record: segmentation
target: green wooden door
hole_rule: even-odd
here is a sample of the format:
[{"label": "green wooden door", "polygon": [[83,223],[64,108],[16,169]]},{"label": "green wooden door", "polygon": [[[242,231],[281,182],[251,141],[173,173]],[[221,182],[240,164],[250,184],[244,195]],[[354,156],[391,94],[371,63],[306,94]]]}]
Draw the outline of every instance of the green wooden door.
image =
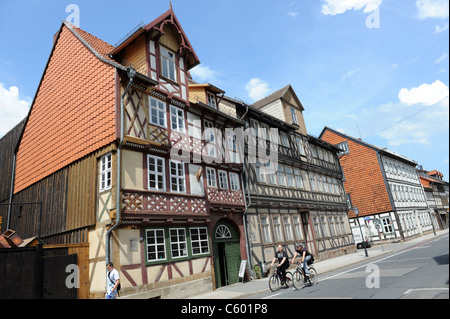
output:
[{"label": "green wooden door", "polygon": [[214,271],[215,275],[216,287],[217,288],[231,284],[237,283],[239,270],[241,261],[239,232],[236,229],[228,220],[221,220],[216,225],[214,229],[213,236]]}]

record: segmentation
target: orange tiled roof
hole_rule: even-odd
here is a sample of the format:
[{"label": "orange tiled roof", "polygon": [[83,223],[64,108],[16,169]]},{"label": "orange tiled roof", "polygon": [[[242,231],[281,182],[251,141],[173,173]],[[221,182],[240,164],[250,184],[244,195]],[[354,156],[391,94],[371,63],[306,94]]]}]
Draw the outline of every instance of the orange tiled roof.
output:
[{"label": "orange tiled roof", "polygon": [[80,36],[103,57],[109,59],[106,54],[114,47],[102,41],[82,30],[63,23],[46,68],[33,103],[17,154],[15,185],[15,193],[20,191],[82,157],[114,141],[116,137],[115,100],[115,70],[114,66],[101,60],[86,46],[77,38],[76,33]]}]

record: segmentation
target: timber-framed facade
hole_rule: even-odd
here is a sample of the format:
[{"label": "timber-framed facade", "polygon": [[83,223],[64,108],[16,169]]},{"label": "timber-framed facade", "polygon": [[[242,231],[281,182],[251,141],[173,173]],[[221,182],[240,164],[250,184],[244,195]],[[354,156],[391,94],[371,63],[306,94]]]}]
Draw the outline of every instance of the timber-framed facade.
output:
[{"label": "timber-framed facade", "polygon": [[[223,111],[236,110],[236,116],[246,121],[246,127],[254,130],[256,135],[248,137],[245,146],[245,160],[246,192],[250,198],[246,216],[249,249],[251,253],[251,266],[271,262],[277,245],[281,244],[286,248],[291,257],[294,253],[294,245],[299,242],[304,243],[308,249],[320,259],[324,259],[355,251],[353,238],[347,215],[347,205],[342,180],[343,176],[337,156],[338,148],[307,134],[302,114],[303,107],[296,97],[291,87],[287,86],[250,106],[240,101],[225,97],[220,106]],[[277,161],[274,172],[263,173],[269,162],[264,163],[258,160],[250,161],[249,154],[257,154],[261,146],[265,147],[267,155],[276,152]],[[284,110],[283,101],[288,96],[295,96],[294,105],[290,105],[288,110]],[[284,117],[275,116],[277,112]],[[261,110],[269,105],[265,112]],[[291,117],[286,120],[285,115]]]}]

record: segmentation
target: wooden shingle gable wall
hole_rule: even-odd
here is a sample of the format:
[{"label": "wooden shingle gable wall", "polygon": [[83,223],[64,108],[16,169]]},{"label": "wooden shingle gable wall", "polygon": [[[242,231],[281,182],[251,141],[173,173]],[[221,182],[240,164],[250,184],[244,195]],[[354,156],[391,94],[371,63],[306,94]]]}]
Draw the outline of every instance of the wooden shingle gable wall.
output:
[{"label": "wooden shingle gable wall", "polygon": [[[101,60],[63,23],[32,105],[17,153],[17,161],[14,193],[20,191],[75,161],[113,142],[116,138],[115,99],[115,69],[112,65]],[[108,45],[100,43],[98,39],[90,38],[86,32],[82,35],[101,50],[108,50]]]}]

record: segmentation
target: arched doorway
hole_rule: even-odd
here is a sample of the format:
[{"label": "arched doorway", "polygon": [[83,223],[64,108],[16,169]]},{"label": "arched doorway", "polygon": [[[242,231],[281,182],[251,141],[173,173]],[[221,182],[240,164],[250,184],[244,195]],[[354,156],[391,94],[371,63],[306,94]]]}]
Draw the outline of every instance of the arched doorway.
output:
[{"label": "arched doorway", "polygon": [[239,232],[236,228],[230,221],[221,218],[217,223],[213,231],[212,238],[214,262],[214,268],[216,287],[217,288],[231,284],[237,283],[241,259],[240,248],[240,239]]}]

